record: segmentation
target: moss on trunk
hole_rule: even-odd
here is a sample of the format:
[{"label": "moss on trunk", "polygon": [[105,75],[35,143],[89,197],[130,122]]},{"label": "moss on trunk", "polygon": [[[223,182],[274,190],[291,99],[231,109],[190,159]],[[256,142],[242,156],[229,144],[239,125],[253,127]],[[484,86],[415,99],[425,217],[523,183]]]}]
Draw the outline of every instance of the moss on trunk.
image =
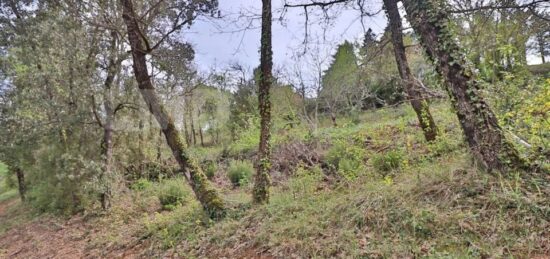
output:
[{"label": "moss on trunk", "polygon": [[217,191],[209,182],[196,161],[191,158],[187,152],[187,148],[178,131],[172,118],[165,109],[158,98],[148,72],[146,57],[147,53],[143,46],[142,37],[138,22],[134,16],[133,4],[131,0],[120,0],[123,8],[123,18],[126,24],[133,58],[133,68],[140,92],[146,103],[150,111],[154,116],[161,127],[167,142],[182,171],[185,175],[197,198],[207,213],[214,219],[219,219],[225,215],[224,203]]},{"label": "moss on trunk", "polygon": [[473,69],[469,67],[460,48],[459,47],[449,26],[449,19],[446,2],[438,0],[403,0],[409,21],[414,29],[420,36],[422,44],[430,59],[434,61],[438,72],[446,81],[447,89],[451,98],[466,139],[476,160],[486,169],[490,171],[494,169],[505,170],[512,168],[528,168],[527,163],[522,159],[511,143],[507,141],[495,115],[483,98]]},{"label": "moss on trunk", "polygon": [[259,110],[261,118],[260,133],[260,140],[258,154],[257,172],[255,178],[255,184],[253,192],[253,200],[257,203],[267,203],[269,200],[269,188],[271,184],[270,177],[271,163],[270,161],[271,149],[270,145],[271,115],[270,88],[272,83],[272,68],[273,64],[272,59],[272,34],[271,29],[272,21],[271,0],[262,0],[262,21],[261,44],[260,57],[261,61],[260,65],[261,69],[259,89]]}]

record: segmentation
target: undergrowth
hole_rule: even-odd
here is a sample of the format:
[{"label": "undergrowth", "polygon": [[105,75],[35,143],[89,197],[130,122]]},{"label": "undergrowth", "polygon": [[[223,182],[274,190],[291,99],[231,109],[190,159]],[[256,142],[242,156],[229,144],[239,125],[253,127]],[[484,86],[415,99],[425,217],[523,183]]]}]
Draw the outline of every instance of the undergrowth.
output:
[{"label": "undergrowth", "polygon": [[147,240],[148,256],[196,258],[212,257],[250,257],[263,253],[278,258],[359,258],[416,257],[439,258],[542,257],[550,255],[550,203],[550,187],[547,180],[530,177],[519,177],[521,172],[503,175],[486,173],[476,168],[462,139],[458,122],[447,104],[439,103],[432,106],[437,125],[441,125],[438,138],[434,142],[426,143],[410,107],[387,108],[363,114],[338,127],[324,127],[312,132],[303,125],[279,132],[275,136],[274,147],[299,141],[322,142],[318,164],[299,164],[285,170],[289,172],[289,177],[273,186],[269,204],[260,206],[251,203],[248,184],[254,171],[247,154],[256,147],[251,133],[243,133],[241,140],[226,148],[198,148],[194,151],[196,156],[204,158],[203,167],[212,167],[210,176],[220,189],[229,208],[226,218],[218,222],[211,221],[203,211],[183,177],[153,181],[142,179],[136,181],[116,202],[111,210],[103,216],[95,218],[95,226],[101,230],[92,242],[91,247],[128,246],[129,240]]}]

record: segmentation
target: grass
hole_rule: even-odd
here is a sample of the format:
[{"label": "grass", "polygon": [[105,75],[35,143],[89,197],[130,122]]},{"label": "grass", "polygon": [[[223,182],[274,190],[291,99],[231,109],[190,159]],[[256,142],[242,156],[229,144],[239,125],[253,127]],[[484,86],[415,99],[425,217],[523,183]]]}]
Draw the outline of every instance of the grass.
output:
[{"label": "grass", "polygon": [[3,173],[7,172],[7,165],[3,164],[5,163],[0,162],[0,174],[5,174]]},{"label": "grass", "polygon": [[330,257],[348,258],[373,257],[424,257],[475,258],[491,256],[523,256],[532,257],[545,251],[549,236],[546,231],[549,227],[550,209],[544,192],[528,191],[530,183],[488,175],[471,166],[469,156],[441,156],[433,163],[409,167],[409,171],[395,176],[391,184],[382,179],[365,177],[351,184],[337,185],[327,189],[322,175],[310,172],[296,176],[286,184],[274,190],[270,204],[249,210],[243,218],[229,219],[202,230],[202,239],[181,241],[204,248],[203,253],[191,250],[189,256],[204,256],[215,251],[227,251],[244,245],[259,251],[266,251],[277,257],[325,258]]},{"label": "grass", "polygon": [[12,189],[5,191],[1,193],[0,194],[0,202],[3,202],[12,199],[16,198],[18,194],[17,190],[13,189]]},{"label": "grass", "polygon": [[[247,189],[236,189],[225,196],[233,201],[232,210],[227,218],[215,224],[193,224],[191,239],[181,235],[159,235],[167,230],[153,231],[163,245],[170,244],[173,253],[187,257],[198,257],[222,255],[245,256],[238,251],[263,252],[281,258],[293,257],[312,258],[363,258],[408,257],[457,258],[508,257],[531,257],[548,254],[550,209],[548,198],[550,187],[512,176],[489,175],[476,169],[462,140],[459,125],[446,103],[438,103],[433,110],[436,121],[441,128],[441,137],[434,143],[427,144],[415,122],[414,112],[408,107],[389,108],[363,114],[360,124],[345,123],[336,128],[322,128],[315,134],[319,141],[343,141],[345,146],[365,148],[364,172],[351,180],[339,181],[320,169],[298,169],[288,181],[272,189],[271,203],[263,206],[250,206]],[[392,165],[381,174],[371,159],[378,155],[392,157],[395,152],[399,153],[399,159],[392,159]],[[161,221],[168,224],[163,229],[188,229],[176,220]]]},{"label": "grass", "polygon": [[8,170],[7,165],[3,164],[5,163],[0,162],[0,202],[6,201],[6,200],[14,198],[17,194],[17,190],[8,187],[6,181],[5,181],[8,176],[7,175]]},{"label": "grass", "polygon": [[[278,258],[375,258],[398,257],[456,258],[513,257],[525,258],[549,255],[550,230],[550,187],[547,182],[519,177],[515,174],[504,175],[484,173],[476,168],[462,139],[462,135],[455,117],[446,103],[436,103],[431,108],[441,133],[434,143],[426,143],[416,122],[414,112],[407,106],[382,109],[375,112],[367,112],[360,116],[360,123],[347,123],[344,117],[337,128],[322,127],[310,137],[304,126],[276,134],[274,146],[307,139],[327,143],[331,146],[324,151],[324,162],[334,161],[334,169],[321,163],[312,167],[298,166],[289,179],[273,187],[269,204],[258,206],[251,203],[250,188],[227,185],[218,185],[229,207],[228,216],[218,223],[210,221],[191,194],[191,190],[181,177],[158,182],[141,181],[115,201],[113,208],[108,214],[93,219],[99,234],[92,239],[91,247],[124,247],[134,240],[146,239],[150,257],[180,257],[189,258],[220,257],[251,258],[262,252]],[[163,210],[159,200],[162,190],[175,185],[191,197],[167,210]],[[251,137],[238,142],[229,148],[229,153],[239,157],[253,150],[254,144]],[[207,154],[213,162],[224,152],[218,147],[196,149],[196,153]],[[353,163],[342,163],[338,153],[346,154]],[[357,164],[360,172],[350,171]],[[221,172],[228,169],[221,165]]]}]

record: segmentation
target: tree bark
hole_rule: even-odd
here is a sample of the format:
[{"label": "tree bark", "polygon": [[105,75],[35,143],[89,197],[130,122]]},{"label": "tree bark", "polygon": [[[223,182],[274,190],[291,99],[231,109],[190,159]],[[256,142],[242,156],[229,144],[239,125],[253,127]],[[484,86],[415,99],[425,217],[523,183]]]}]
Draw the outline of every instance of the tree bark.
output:
[{"label": "tree bark", "polygon": [[197,120],[199,133],[200,141],[201,146],[204,147],[204,143],[203,134],[202,126],[200,121],[201,111],[202,110],[198,109],[198,115]]},{"label": "tree bark", "polygon": [[545,57],[546,41],[545,37],[544,32],[541,32],[536,35],[536,38],[542,63],[543,64],[547,63],[546,62]]},{"label": "tree bark", "polygon": [[123,8],[123,16],[126,26],[133,59],[133,68],[140,92],[151,113],[154,115],[164,134],[167,142],[175,158],[201,205],[211,218],[217,219],[225,215],[224,203],[217,191],[210,183],[196,161],[189,156],[185,143],[181,137],[180,132],[176,129],[174,121],[160,102],[148,72],[146,57],[146,52],[143,45],[141,33],[137,19],[135,16],[132,0],[119,0]]},{"label": "tree bark", "polygon": [[272,21],[271,0],[262,0],[262,17],[261,34],[260,63],[260,77],[258,97],[259,105],[259,112],[261,117],[260,128],[260,140],[258,153],[257,172],[255,176],[255,184],[253,192],[253,200],[257,203],[265,203],[269,202],[269,188],[271,184],[270,175],[271,163],[270,159],[271,153],[270,141],[271,115],[270,89],[272,82],[272,68],[273,64],[272,57]]},{"label": "tree bark", "polygon": [[416,114],[425,137],[426,141],[434,141],[437,135],[437,128],[430,112],[427,98],[423,96],[422,91],[418,83],[412,74],[408,64],[405,47],[404,45],[402,31],[403,31],[401,19],[398,8],[397,0],[384,0],[384,5],[388,19],[391,33],[391,38],[398,70],[401,78],[404,83],[404,87],[411,104]]},{"label": "tree bark", "polygon": [[26,190],[27,190],[24,173],[22,169],[18,167],[14,169],[15,170],[18,182],[18,189],[20,197],[23,202],[26,200]]},{"label": "tree bark", "polygon": [[102,149],[104,161],[104,167],[100,180],[104,187],[100,194],[100,198],[102,209],[106,210],[110,208],[110,197],[111,199],[110,183],[108,183],[108,176],[110,176],[112,172],[113,150],[113,135],[114,113],[112,91],[112,87],[114,80],[120,69],[120,65],[117,60],[116,54],[117,48],[117,35],[115,31],[112,31],[111,36],[109,59],[107,69],[107,75],[104,84],[104,92],[103,96],[104,100],[105,117],[105,121],[103,124],[103,130],[104,132]]},{"label": "tree bark", "polygon": [[190,98],[189,107],[188,112],[189,110],[189,114],[191,131],[192,142],[193,146],[196,146],[197,143],[196,134],[197,136],[194,124],[194,111],[193,102],[190,100],[194,97],[191,96]]},{"label": "tree bark", "polygon": [[414,29],[420,36],[422,44],[431,60],[435,61],[437,72],[446,80],[446,85],[468,144],[476,161],[489,171],[495,169],[504,171],[511,168],[527,168],[525,161],[521,159],[516,149],[507,141],[495,115],[483,98],[480,89],[480,83],[476,80],[473,69],[468,67],[461,51],[449,28],[449,20],[448,11],[436,0],[403,0],[408,19]]},{"label": "tree bark", "polygon": [[186,143],[189,147],[191,145],[191,141],[188,128],[187,115],[187,107],[186,109],[187,104],[187,100],[185,99],[184,99],[183,112],[183,119],[182,117],[183,125],[184,134],[186,142]]}]

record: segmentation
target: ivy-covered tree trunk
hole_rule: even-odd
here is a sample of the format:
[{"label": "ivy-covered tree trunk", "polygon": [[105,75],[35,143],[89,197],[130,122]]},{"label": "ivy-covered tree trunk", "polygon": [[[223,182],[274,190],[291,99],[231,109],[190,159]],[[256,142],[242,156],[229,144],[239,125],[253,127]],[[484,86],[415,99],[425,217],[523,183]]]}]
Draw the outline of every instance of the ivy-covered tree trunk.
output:
[{"label": "ivy-covered tree trunk", "polygon": [[388,18],[390,31],[391,31],[391,38],[398,70],[401,78],[404,83],[404,87],[411,104],[416,114],[425,137],[426,141],[434,141],[437,135],[437,129],[433,118],[430,112],[428,101],[423,95],[418,83],[412,74],[407,59],[406,52],[403,40],[401,16],[400,16],[397,4],[397,0],[384,0],[384,6]]},{"label": "ivy-covered tree trunk", "polygon": [[128,39],[130,44],[133,60],[133,68],[140,92],[151,112],[154,116],[161,127],[167,142],[184,175],[202,206],[212,219],[220,218],[224,216],[225,212],[224,203],[217,191],[210,183],[196,161],[190,157],[185,143],[175,125],[174,121],[160,102],[148,72],[145,49],[143,45],[141,32],[134,10],[132,0],[120,0],[123,10],[122,14],[127,28]]},{"label": "ivy-covered tree trunk", "polygon": [[414,29],[420,36],[422,44],[430,59],[434,61],[438,72],[446,81],[446,85],[468,144],[477,162],[489,171],[493,169],[504,170],[511,168],[526,167],[525,161],[521,159],[517,151],[506,139],[495,115],[483,98],[480,89],[480,84],[476,80],[474,72],[467,64],[462,52],[453,36],[449,23],[449,16],[444,1],[438,0],[403,0],[408,20]]},{"label": "ivy-covered tree trunk", "polygon": [[270,160],[271,150],[270,144],[271,114],[270,89],[272,82],[272,68],[273,64],[272,57],[272,21],[271,0],[262,0],[262,15],[260,61],[260,77],[258,98],[259,102],[259,112],[261,117],[260,140],[258,153],[257,172],[255,176],[255,184],[253,192],[253,198],[256,203],[267,203],[269,200],[269,188],[271,184],[270,177],[271,162]]}]

